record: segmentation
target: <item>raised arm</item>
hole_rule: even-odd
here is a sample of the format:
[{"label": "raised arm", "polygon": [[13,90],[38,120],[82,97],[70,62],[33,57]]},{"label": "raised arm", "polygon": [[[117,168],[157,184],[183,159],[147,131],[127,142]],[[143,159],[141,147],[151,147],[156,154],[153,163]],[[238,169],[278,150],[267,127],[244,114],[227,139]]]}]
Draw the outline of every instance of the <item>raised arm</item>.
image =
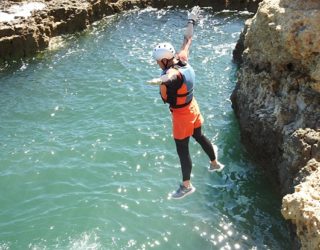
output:
[{"label": "raised arm", "polygon": [[184,38],[183,43],[181,47],[180,51],[178,54],[180,60],[184,61],[188,61],[189,49],[191,45],[192,41],[193,31],[194,26],[198,18],[200,10],[200,6],[196,6],[192,8],[191,12],[188,12],[188,23],[184,34]]}]

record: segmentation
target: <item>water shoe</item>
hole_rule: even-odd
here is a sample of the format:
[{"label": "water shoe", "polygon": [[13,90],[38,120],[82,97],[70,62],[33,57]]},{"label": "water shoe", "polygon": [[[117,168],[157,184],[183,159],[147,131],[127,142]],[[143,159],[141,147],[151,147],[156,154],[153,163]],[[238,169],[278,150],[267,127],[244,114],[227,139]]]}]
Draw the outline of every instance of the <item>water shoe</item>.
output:
[{"label": "water shoe", "polygon": [[182,184],[181,183],[179,187],[171,196],[171,198],[175,199],[179,199],[183,198],[188,195],[193,193],[196,189],[191,184],[188,188],[186,187]]},{"label": "water shoe", "polygon": [[217,163],[214,165],[210,164],[210,165],[208,169],[209,172],[220,172],[224,169],[225,165],[221,164],[220,162],[216,161]]}]

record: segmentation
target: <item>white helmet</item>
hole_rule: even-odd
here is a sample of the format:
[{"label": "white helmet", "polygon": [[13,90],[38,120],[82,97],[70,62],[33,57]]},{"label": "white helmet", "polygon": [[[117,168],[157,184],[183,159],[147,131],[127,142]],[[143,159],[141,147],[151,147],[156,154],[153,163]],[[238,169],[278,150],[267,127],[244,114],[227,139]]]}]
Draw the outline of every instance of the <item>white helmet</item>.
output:
[{"label": "white helmet", "polygon": [[175,54],[175,50],[173,46],[169,43],[160,43],[154,48],[153,53],[153,58],[156,60],[169,59],[169,60],[173,58]]}]

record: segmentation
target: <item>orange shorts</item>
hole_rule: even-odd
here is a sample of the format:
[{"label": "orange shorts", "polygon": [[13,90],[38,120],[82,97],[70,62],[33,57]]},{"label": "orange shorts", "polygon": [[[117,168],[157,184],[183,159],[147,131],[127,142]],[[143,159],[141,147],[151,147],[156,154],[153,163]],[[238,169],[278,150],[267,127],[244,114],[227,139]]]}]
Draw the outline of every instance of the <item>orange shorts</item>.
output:
[{"label": "orange shorts", "polygon": [[187,137],[189,137],[193,135],[194,129],[198,128],[203,124],[204,120],[200,112],[200,109],[194,97],[190,104],[183,108],[171,109],[172,115],[173,135],[174,139],[183,139]]}]

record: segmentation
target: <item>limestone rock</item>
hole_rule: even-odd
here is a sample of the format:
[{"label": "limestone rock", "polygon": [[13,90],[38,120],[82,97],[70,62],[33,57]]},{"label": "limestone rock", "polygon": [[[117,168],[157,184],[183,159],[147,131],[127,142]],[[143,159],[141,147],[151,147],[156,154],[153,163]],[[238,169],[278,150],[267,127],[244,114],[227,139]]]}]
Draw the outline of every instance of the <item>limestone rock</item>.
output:
[{"label": "limestone rock", "polygon": [[291,220],[296,226],[297,234],[301,240],[302,249],[320,249],[320,163],[314,160],[310,160],[305,167],[308,168],[314,169],[313,173],[306,178],[306,180],[295,187],[295,193],[286,195],[283,199],[282,210],[283,215],[287,220]]},{"label": "limestone rock", "polygon": [[[320,128],[320,97],[319,86],[320,82],[315,76],[314,64],[320,63],[319,58],[320,44],[320,5],[318,1],[311,0],[299,2],[295,6],[294,1],[269,0],[262,2],[255,17],[247,23],[247,28],[241,37],[244,37],[242,59],[243,63],[239,72],[237,85],[231,97],[234,109],[239,119],[244,143],[250,148],[255,149],[257,145],[261,145],[261,150],[255,150],[256,157],[264,162],[273,165],[273,169],[278,169],[279,165],[284,159],[293,162],[286,155],[286,151],[293,145],[290,137],[299,129],[312,129],[316,131]],[[291,18],[298,13],[306,27],[296,35],[297,18]],[[310,35],[309,30],[312,30],[313,41],[319,41],[317,44],[306,45]],[[292,176],[291,183],[283,187],[286,193],[292,187],[292,182],[295,176]],[[299,163],[306,163],[307,160]],[[320,69],[320,65],[316,70]]]},{"label": "limestone rock", "polygon": [[[239,121],[242,141],[258,162],[269,172],[278,176],[278,182],[284,195],[295,191],[297,192],[283,198],[283,213],[286,218],[291,220],[297,226],[297,235],[301,241],[302,249],[319,249],[319,226],[320,192],[319,186],[320,170],[320,75],[320,2],[316,0],[266,0],[261,3],[255,16],[246,22],[246,27],[242,34],[235,54],[240,55],[242,50],[241,59],[233,59],[241,64],[236,87],[231,96],[232,104]],[[310,204],[305,212],[305,204]]]},{"label": "limestone rock", "polygon": [[[248,60],[263,64],[267,62],[273,62],[272,68],[274,71],[287,70],[288,67],[310,75],[311,79],[315,80],[316,82],[320,82],[320,11],[319,13],[320,5],[319,1],[314,0],[302,1],[289,1],[274,0],[272,1],[266,1],[260,7],[250,27],[250,31],[246,32],[245,47],[251,49],[248,52]],[[261,39],[258,44],[256,39]]]}]

